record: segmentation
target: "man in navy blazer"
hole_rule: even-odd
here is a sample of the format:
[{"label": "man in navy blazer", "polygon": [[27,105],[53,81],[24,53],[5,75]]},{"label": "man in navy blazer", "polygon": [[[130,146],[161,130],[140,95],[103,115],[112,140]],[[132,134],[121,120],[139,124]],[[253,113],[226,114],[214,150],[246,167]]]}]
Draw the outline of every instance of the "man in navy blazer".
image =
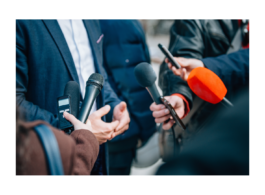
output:
[{"label": "man in navy blazer", "polygon": [[[73,58],[64,34],[61,29],[57,20],[16,20],[16,101],[25,120],[30,121],[38,119],[46,121],[58,128],[57,105],[57,97],[62,96],[67,82],[73,80],[80,84],[77,72]],[[99,22],[95,20],[83,20],[83,24],[85,28],[88,38],[93,57],[95,72],[100,73],[104,78],[104,85],[100,94],[96,99],[97,109],[109,104],[111,108],[107,115],[102,118],[105,122],[107,117],[109,121],[115,120],[119,122],[118,126],[114,129],[110,139],[128,129],[129,117],[125,102],[121,102],[113,91],[108,82],[107,76],[102,65],[103,61],[102,48],[103,36],[101,33]],[[102,144],[100,148],[100,153],[91,174],[108,174],[108,157],[106,151],[106,144]],[[110,128],[110,123],[103,122],[104,128]]]}]

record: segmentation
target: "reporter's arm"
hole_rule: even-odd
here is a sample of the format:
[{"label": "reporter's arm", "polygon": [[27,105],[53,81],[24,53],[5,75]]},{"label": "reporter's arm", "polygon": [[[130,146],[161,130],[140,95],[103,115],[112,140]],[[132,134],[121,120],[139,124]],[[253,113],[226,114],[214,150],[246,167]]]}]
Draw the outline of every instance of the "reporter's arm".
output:
[{"label": "reporter's arm", "polygon": [[73,167],[71,174],[74,175],[90,175],[92,169],[97,158],[99,151],[99,143],[93,133],[87,130],[83,129],[79,130],[77,130],[73,131],[70,135],[74,139],[76,143],[73,156],[74,156]]},{"label": "reporter's arm", "polygon": [[244,49],[227,55],[223,55],[213,58],[214,57],[201,59],[206,68],[210,69],[211,70],[220,77],[220,78],[224,83],[227,86],[232,84],[234,88],[235,87],[246,84],[249,80],[249,49]]},{"label": "reporter's arm", "polygon": [[73,157],[74,161],[73,162],[73,166],[71,174],[80,175],[80,174],[85,175],[89,175],[96,161],[99,151],[99,142],[97,138],[93,133],[93,128],[92,128],[90,120],[89,121],[88,119],[86,124],[83,123],[77,119],[71,114],[64,112],[64,117],[72,123],[75,130],[69,135],[75,140],[76,144],[74,148]]}]

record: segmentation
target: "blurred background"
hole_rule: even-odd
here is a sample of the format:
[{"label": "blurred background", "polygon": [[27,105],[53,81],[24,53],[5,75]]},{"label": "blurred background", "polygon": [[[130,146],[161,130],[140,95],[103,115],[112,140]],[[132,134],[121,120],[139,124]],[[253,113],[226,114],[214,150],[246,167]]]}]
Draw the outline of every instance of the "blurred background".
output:
[{"label": "blurred background", "polygon": [[[151,63],[154,69],[157,74],[155,75],[158,75],[160,65],[164,59],[164,55],[158,47],[157,45],[160,43],[165,46],[168,47],[169,43],[169,38],[170,38],[169,34],[170,28],[174,21],[175,20],[139,20],[141,23],[145,32],[146,40],[148,46],[151,59]],[[162,159],[161,159],[150,167],[142,168],[138,168],[132,165],[130,175],[154,175],[157,170],[159,166],[163,164]],[[162,93],[159,87],[157,86],[157,87],[159,91],[161,95]],[[157,78],[156,83],[157,84],[158,80]]]}]

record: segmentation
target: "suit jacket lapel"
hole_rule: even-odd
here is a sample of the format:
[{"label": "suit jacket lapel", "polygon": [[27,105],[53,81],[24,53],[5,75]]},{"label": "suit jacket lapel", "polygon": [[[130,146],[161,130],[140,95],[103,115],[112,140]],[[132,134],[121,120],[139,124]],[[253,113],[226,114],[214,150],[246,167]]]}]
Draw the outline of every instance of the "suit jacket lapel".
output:
[{"label": "suit jacket lapel", "polygon": [[98,73],[99,72],[100,74],[99,66],[101,65],[102,61],[102,51],[101,46],[102,48],[102,42],[98,43],[97,42],[101,34],[100,30],[100,26],[98,22],[94,20],[83,20],[83,22],[85,26],[88,36],[90,44],[94,57],[95,67]]},{"label": "suit jacket lapel", "polygon": [[67,43],[62,32],[58,23],[57,20],[43,20],[44,23],[54,40],[63,58],[68,69],[73,80],[77,82],[79,85],[79,81],[77,73],[72,56],[67,44]]}]

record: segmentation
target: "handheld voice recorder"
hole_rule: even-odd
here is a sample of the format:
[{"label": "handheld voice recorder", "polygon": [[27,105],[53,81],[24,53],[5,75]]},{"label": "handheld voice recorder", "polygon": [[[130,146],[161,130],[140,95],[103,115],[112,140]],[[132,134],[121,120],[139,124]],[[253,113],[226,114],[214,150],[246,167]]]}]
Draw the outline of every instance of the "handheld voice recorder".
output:
[{"label": "handheld voice recorder", "polygon": [[65,111],[71,114],[70,95],[64,95],[66,96],[59,97],[57,98],[58,106],[58,110],[59,124],[59,128],[63,130],[67,133],[70,134],[73,129],[73,125],[66,119],[64,118],[63,114]]}]

